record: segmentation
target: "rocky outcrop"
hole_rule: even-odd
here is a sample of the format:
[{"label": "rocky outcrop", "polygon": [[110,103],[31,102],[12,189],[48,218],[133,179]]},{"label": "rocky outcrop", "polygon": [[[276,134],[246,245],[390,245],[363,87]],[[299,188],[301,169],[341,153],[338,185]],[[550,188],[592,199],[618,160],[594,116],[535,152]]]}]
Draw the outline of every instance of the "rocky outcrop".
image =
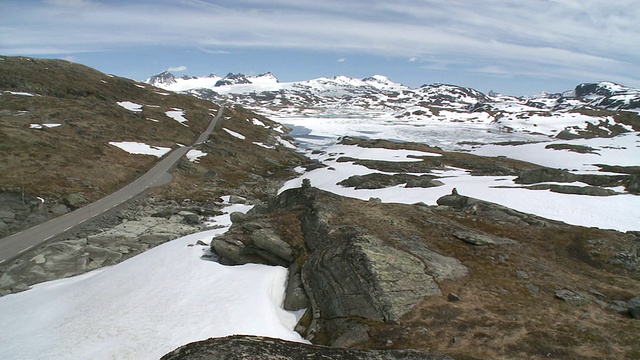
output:
[{"label": "rocky outcrop", "polygon": [[[396,322],[427,296],[443,296],[437,282],[467,275],[467,270],[458,260],[439,254],[431,249],[418,237],[404,237],[401,246],[384,239],[384,233],[370,230],[364,222],[346,226],[338,214],[347,206],[383,206],[378,203],[348,199],[311,187],[307,181],[301,188],[287,190],[264,206],[258,206],[244,216],[232,215],[234,223],[229,232],[212,240],[211,249],[218,257],[220,263],[230,265],[253,263],[288,266],[290,270],[285,302],[286,309],[295,310],[310,306],[310,321],[298,327],[314,343],[337,345],[354,345],[368,340],[368,327],[363,321],[386,323]],[[380,211],[381,215],[392,221],[398,216]],[[283,227],[283,217],[290,220]]]},{"label": "rocky outcrop", "polygon": [[78,275],[98,268],[115,264],[158,245],[188,234],[203,230],[206,226],[201,223],[201,215],[217,213],[214,209],[181,206],[174,202],[158,204],[149,203],[132,211],[121,211],[117,217],[118,221],[117,225],[102,228],[80,237],[47,243],[39,247],[28,257],[22,258],[6,268],[0,278],[0,296],[25,290],[36,283]]},{"label": "rocky outcrop", "polygon": [[236,335],[222,338],[213,338],[188,344],[181,347],[163,356],[161,360],[209,360],[220,359],[233,360],[250,359],[273,360],[324,359],[369,360],[452,360],[449,356],[434,354],[429,354],[412,350],[355,350],[317,346],[271,338],[256,336]]},{"label": "rocky outcrop", "polygon": [[338,185],[349,187],[353,187],[356,189],[379,189],[404,184],[408,188],[420,187],[424,188],[442,186],[442,182],[438,180],[436,176],[428,175],[395,174],[391,175],[378,173],[370,173],[372,174],[360,175],[354,175],[338,183]]}]

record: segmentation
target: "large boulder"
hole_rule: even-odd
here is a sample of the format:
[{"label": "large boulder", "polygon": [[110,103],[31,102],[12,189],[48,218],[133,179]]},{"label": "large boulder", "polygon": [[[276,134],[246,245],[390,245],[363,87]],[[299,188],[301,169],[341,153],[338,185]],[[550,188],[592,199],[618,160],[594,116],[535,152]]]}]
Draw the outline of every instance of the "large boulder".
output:
[{"label": "large boulder", "polygon": [[414,256],[384,243],[362,229],[352,228],[344,228],[334,231],[331,237],[326,240],[326,246],[314,252],[302,268],[302,280],[311,300],[314,310],[324,318],[336,318],[355,317],[377,321],[395,322],[426,296],[442,295],[433,277],[424,272],[425,264]]},{"label": "large boulder", "polygon": [[449,356],[425,353],[413,350],[356,350],[340,348],[333,348],[258,336],[239,335],[220,338],[213,338],[184,345],[162,357],[161,360],[209,360],[220,359],[233,360],[250,359],[273,360],[322,359],[372,360],[453,360]]}]

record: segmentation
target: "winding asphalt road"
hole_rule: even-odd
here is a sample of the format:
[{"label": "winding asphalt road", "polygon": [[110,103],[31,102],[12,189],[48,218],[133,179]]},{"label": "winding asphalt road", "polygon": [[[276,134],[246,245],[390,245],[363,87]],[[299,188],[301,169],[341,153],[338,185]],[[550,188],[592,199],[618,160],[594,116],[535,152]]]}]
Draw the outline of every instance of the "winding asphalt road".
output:
[{"label": "winding asphalt road", "polygon": [[186,146],[175,149],[166,156],[145,174],[128,185],[117,191],[101,199],[86,206],[64,215],[33,227],[16,234],[0,239],[0,265],[17,257],[32,248],[50,239],[71,229],[76,226],[121,204],[151,187],[163,185],[171,181],[172,177],[168,172],[192,147],[206,141],[223,113],[224,108],[220,107],[218,113],[212,120],[207,128],[198,138],[192,146]]}]

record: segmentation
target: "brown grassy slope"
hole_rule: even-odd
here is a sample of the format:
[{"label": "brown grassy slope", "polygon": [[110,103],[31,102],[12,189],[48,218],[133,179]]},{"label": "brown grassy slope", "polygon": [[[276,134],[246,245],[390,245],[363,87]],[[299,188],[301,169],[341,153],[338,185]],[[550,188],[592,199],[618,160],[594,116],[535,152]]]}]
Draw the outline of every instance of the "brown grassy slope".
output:
[{"label": "brown grassy slope", "polygon": [[[507,217],[490,207],[457,210],[444,207],[430,207],[368,202],[343,197],[329,222],[333,225],[361,226],[393,246],[409,249],[406,244],[410,241],[421,241],[438,253],[458,259],[469,269],[469,275],[458,279],[439,282],[444,296],[427,297],[395,324],[376,324],[371,334],[372,340],[365,348],[414,349],[430,352],[441,352],[460,359],[606,359],[639,358],[640,344],[637,340],[640,322],[603,306],[615,300],[627,300],[640,294],[640,271],[610,262],[620,253],[627,253],[637,245],[637,236],[614,231],[568,225],[562,222],[540,219],[544,225],[530,225]],[[487,234],[514,239],[517,244],[479,246],[467,244],[452,235],[461,225]],[[566,289],[584,294],[590,299],[583,304],[572,304],[555,298],[555,290]],[[459,295],[461,301],[453,302],[446,300],[449,292]]]},{"label": "brown grassy slope", "polygon": [[[54,200],[72,192],[83,192],[88,199],[94,200],[121,187],[151,167],[159,159],[148,155],[132,155],[107,143],[111,141],[134,141],[156,146],[176,148],[176,143],[191,144],[217,112],[218,107],[210,102],[179,94],[170,94],[145,84],[105,74],[85,66],[60,60],[48,60],[19,57],[0,57],[0,191],[18,191],[24,188],[26,192]],[[164,113],[174,108],[183,109],[188,120],[186,127],[169,117]],[[117,101],[129,101],[145,105],[142,112],[132,112],[118,105]],[[42,130],[30,129],[29,124],[57,123],[63,126]],[[12,95],[7,91],[32,93],[39,96]]]},{"label": "brown grassy slope", "polygon": [[[279,124],[240,107],[235,108],[225,108],[224,115],[207,142],[195,148],[207,154],[196,162],[182,161],[174,173],[174,181],[167,186],[155,191],[164,198],[185,197],[196,200],[205,201],[213,196],[233,194],[254,199],[264,199],[273,194],[280,186],[281,182],[296,175],[293,168],[309,161],[294,151],[278,144],[277,137],[287,138],[275,129],[286,129]],[[243,135],[246,139],[240,139],[228,133],[224,129]],[[259,119],[265,126],[255,125],[252,119]],[[256,142],[274,147],[267,148],[254,144]]]}]

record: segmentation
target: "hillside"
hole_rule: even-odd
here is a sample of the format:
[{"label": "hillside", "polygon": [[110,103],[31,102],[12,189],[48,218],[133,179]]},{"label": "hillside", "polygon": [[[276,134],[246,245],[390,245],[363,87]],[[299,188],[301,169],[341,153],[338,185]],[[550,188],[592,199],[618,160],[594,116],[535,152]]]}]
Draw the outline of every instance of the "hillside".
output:
[{"label": "hillside", "polygon": [[[102,73],[82,65],[60,60],[48,60],[18,57],[0,57],[0,182],[1,209],[5,211],[0,223],[0,237],[86,204],[118,189],[151,168],[163,154],[180,146],[192,144],[220,108],[214,103],[189,96],[163,91],[149,85]],[[278,161],[268,156],[257,157],[227,132],[217,129],[215,135],[220,140],[204,144],[198,165],[187,161],[183,172],[218,174],[214,182],[223,181],[217,188],[233,187],[237,181],[256,181],[248,178],[242,160],[246,156],[255,161],[255,168],[262,176],[280,165]],[[247,142],[271,143],[273,149],[264,149],[276,159],[286,159],[285,153],[275,151],[281,133],[271,129],[281,127],[263,118],[263,127],[250,122],[256,115],[242,109],[229,108],[225,113],[224,126],[247,134]],[[192,190],[178,178],[170,187],[178,197],[206,196],[207,192]],[[227,156],[237,153],[240,161],[229,166]],[[231,180],[224,176],[236,171]],[[225,192],[208,189],[219,195]]]}]

